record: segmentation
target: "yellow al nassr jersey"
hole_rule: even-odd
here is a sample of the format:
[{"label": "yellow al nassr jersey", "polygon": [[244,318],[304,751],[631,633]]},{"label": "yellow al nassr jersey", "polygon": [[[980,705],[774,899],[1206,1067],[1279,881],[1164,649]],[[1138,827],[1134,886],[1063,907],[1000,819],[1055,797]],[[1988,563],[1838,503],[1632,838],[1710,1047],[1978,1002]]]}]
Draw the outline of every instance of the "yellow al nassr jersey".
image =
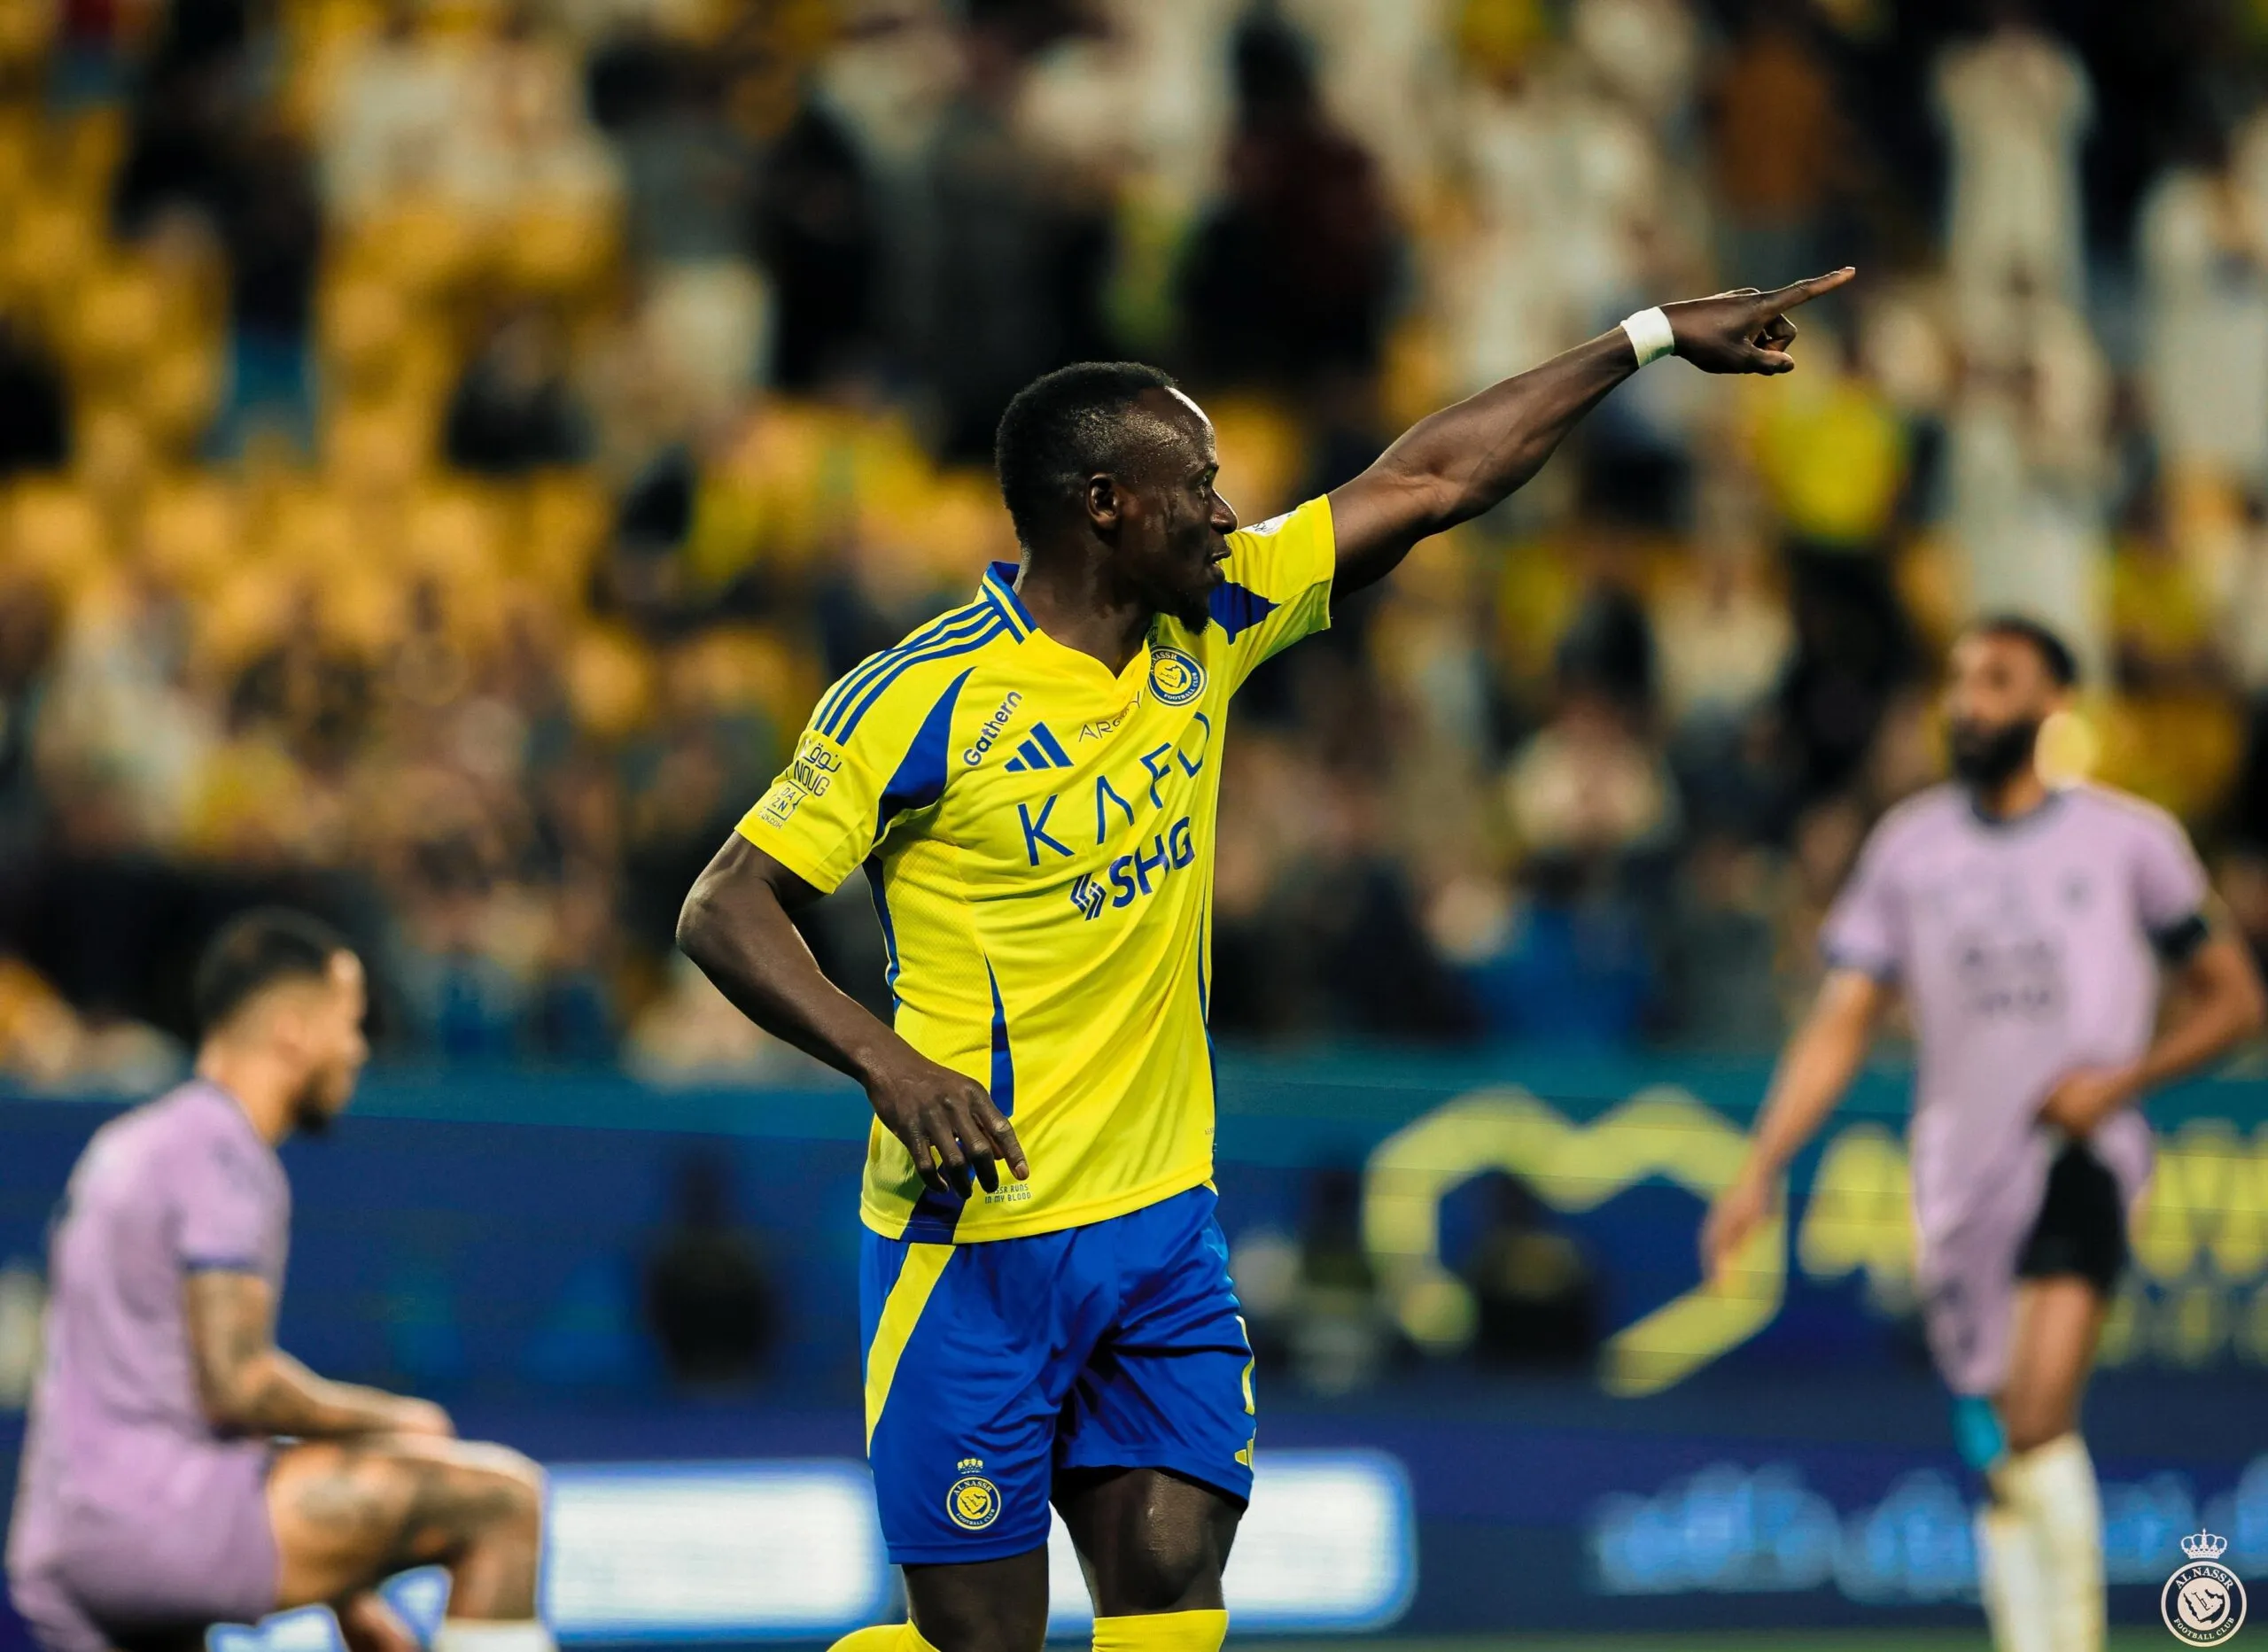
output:
[{"label": "yellow al nassr jersey", "polygon": [[1335,547],[1328,501],[1319,498],[1271,522],[1236,532],[1201,632],[1162,616],[1120,673],[1038,630],[1014,589],[1014,564],[993,563],[975,599],[858,665],[823,694],[787,769],[739,825],[743,836],[821,891],[865,868],[888,944],[897,1032],[928,1059],[982,1082],[1014,1126],[1029,1160],[1030,1178],[959,1200],[926,1191],[905,1147],[877,1122],[870,1135],[861,1215],[887,1237],[967,1242],[1043,1232],[1106,1220],[1208,1182],[1212,1173],[1215,1091],[1207,1018],[1216,822],[1229,702],[1256,664],[1327,623]]}]

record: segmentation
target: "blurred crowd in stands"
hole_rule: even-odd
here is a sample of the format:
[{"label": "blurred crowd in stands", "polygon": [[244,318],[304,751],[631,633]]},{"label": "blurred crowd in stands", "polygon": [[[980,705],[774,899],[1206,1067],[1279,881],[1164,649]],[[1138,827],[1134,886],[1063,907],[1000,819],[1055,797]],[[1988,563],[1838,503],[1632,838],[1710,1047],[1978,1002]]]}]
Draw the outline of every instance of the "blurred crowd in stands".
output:
[{"label": "blurred crowd in stands", "polygon": [[[1220,824],[1215,1023],[1226,1037],[1764,1045],[1813,981],[1812,931],[1872,817],[1938,770],[1930,696],[1939,647],[1967,612],[2017,607],[2066,632],[2089,671],[2085,717],[2055,733],[2056,758],[2163,801],[2197,830],[2238,920],[2268,934],[2268,5],[2247,0],[15,0],[0,7],[0,1066],[34,1082],[134,1082],[178,1059],[186,957],[218,915],[255,897],[303,900],[346,924],[375,961],[384,1046],[411,1059],[615,1060],[658,1076],[788,1069],[670,950],[682,891],[768,779],[824,683],[969,590],[987,557],[1016,555],[987,467],[993,422],[1021,383],[1068,359],[1138,355],[1178,371],[1217,421],[1228,497],[1251,522],[1349,477],[1411,419],[1666,299],[1860,265],[1862,284],[1806,314],[1793,378],[1729,384],[1668,363],[1618,393],[1534,485],[1491,516],[1437,541],[1247,691]],[[812,944],[848,986],[880,997],[880,946],[860,889],[813,909]]]}]

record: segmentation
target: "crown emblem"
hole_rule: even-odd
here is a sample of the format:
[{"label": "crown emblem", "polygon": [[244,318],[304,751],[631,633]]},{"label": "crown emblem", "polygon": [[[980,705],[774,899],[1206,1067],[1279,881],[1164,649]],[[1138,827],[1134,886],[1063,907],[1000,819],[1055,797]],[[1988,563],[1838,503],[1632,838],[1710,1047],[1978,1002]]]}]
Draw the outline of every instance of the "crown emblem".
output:
[{"label": "crown emblem", "polygon": [[2194,1560],[2217,1559],[2229,1547],[2229,1540],[2201,1529],[2198,1533],[2184,1537],[2179,1540],[2184,1552]]},{"label": "crown emblem", "polygon": [[[972,1472],[980,1470],[983,1467],[983,1459],[971,1456],[961,1459],[957,1465],[958,1470],[963,1473]],[[2218,1554],[2220,1550],[2217,1549],[2213,1553]]]}]

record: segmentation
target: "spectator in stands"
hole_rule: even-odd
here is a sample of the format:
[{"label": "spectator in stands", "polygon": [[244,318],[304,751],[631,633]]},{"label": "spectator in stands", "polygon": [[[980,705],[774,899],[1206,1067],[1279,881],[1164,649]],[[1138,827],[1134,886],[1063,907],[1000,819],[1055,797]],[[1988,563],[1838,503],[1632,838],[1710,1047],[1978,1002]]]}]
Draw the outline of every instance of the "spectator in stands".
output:
[{"label": "spectator in stands", "polygon": [[186,0],[166,10],[135,95],[125,156],[113,187],[113,221],[128,237],[144,234],[157,217],[169,209],[184,208],[218,216],[238,129],[248,115],[243,72],[248,18],[244,0]]},{"label": "spectator in stands", "polygon": [[37,734],[54,657],[59,620],[53,593],[43,580],[18,578],[0,582],[0,946],[21,945],[31,903],[50,844],[50,810],[35,770]]},{"label": "spectator in stands", "polygon": [[1368,381],[1379,368],[1396,271],[1397,237],[1371,156],[1332,122],[1321,105],[1307,47],[1286,26],[1263,12],[1240,28],[1233,47],[1239,112],[1227,160],[1225,195],[1199,227],[1180,276],[1178,297],[1192,368],[1211,384],[1262,383],[1302,388],[1335,374]]},{"label": "spectator in stands", "polygon": [[[307,6],[66,4],[0,22],[0,74],[20,139],[0,160],[0,945],[95,1029],[120,1015],[167,1024],[165,936],[247,882],[305,881],[398,938],[381,998],[395,1038],[447,1052],[625,1061],[652,1078],[773,1080],[798,1067],[670,958],[667,915],[705,850],[764,786],[814,686],[930,617],[1011,541],[980,469],[1006,392],[1065,356],[1180,352],[1219,422],[1230,497],[1252,521],[1348,474],[1392,420],[1604,329],[1719,253],[1727,282],[1790,274],[1803,245],[1872,237],[1820,260],[1868,265],[1862,305],[1806,323],[1801,374],[1754,408],[1696,397],[1682,368],[1646,375],[1510,508],[1426,547],[1387,602],[1348,608],[1322,652],[1257,676],[1218,853],[1213,1017],[1225,1035],[1762,1038],[1858,825],[1935,767],[1916,663],[1967,606],[2012,601],[2045,613],[2098,665],[2088,714],[2109,775],[2221,826],[2237,881],[2268,820],[2268,143],[2248,38],[2216,8],[1994,6],[1989,31],[1952,42],[1925,8],[1687,1],[990,0],[852,8],[611,0]],[[879,928],[858,893],[812,909],[812,943],[845,986],[887,1011]],[[2085,211],[2110,279],[2080,301],[2078,151],[2102,88]],[[710,644],[756,659],[760,694],[683,693]],[[104,56],[135,66],[118,129],[100,99]],[[1923,244],[1938,185],[1949,182],[1942,257]]]},{"label": "spectator in stands", "polygon": [[514,476],[541,468],[573,465],[586,456],[589,446],[586,422],[568,379],[563,345],[556,324],[539,309],[524,306],[501,314],[468,364],[450,402],[445,426],[444,449],[451,463],[478,475]]},{"label": "spectator in stands", "polygon": [[2028,293],[2073,305],[2084,296],[2079,151],[2093,120],[2093,85],[2085,65],[2063,40],[2044,29],[2029,0],[1992,0],[1990,30],[1981,38],[1949,45],[1939,58],[1935,79],[1935,104],[1952,151],[1945,243],[1949,286],[1960,307],[1963,345],[1973,350],[1989,349],[2018,319],[2010,307]]},{"label": "spectator in stands", "polygon": [[1720,268],[1741,272],[1741,281],[1766,286],[1794,279],[1822,256],[1819,237],[1832,192],[1842,183],[1850,147],[1829,65],[1819,50],[1813,9],[1790,0],[1751,0],[1744,27],[1711,89],[1710,105],[1716,199],[1720,205]]},{"label": "spectator in stands", "polygon": [[2152,185],[2138,218],[2136,256],[2143,283],[2145,345],[2139,362],[2159,463],[2179,479],[2198,476],[2256,490],[2268,485],[2268,122],[2256,118],[2246,126],[2233,167],[2225,136],[2202,114],[2187,163],[2168,167]]},{"label": "spectator in stands", "polygon": [[229,274],[230,368],[227,401],[215,439],[222,453],[238,452],[254,430],[272,427],[303,452],[313,446],[314,410],[307,339],[322,244],[322,219],[311,159],[297,137],[280,124],[260,124],[247,131],[229,152],[221,184],[218,228]]},{"label": "spectator in stands", "polygon": [[1018,121],[1017,107],[1030,54],[1064,30],[1059,6],[994,0],[974,7],[960,43],[961,81],[940,115],[920,163],[923,205],[913,247],[919,306],[918,355],[939,405],[941,455],[951,461],[989,463],[998,418],[1012,395],[1037,374],[1066,361],[1114,355],[1102,320],[1102,287],[1110,260],[1109,204],[1088,194],[1084,175],[1066,170],[1029,140]]},{"label": "spectator in stands", "polygon": [[1643,611],[1628,593],[1610,585],[1589,593],[1559,643],[1555,669],[1556,705],[1550,721],[1517,750],[1503,778],[1506,810],[1524,851],[1522,900],[1493,947],[1467,963],[1464,975],[1491,1035],[1565,1044],[1616,1046],[1635,1042],[1657,1006],[1657,971],[1635,892],[1640,874],[1675,841],[1679,803],[1667,765],[1652,736],[1655,685],[1654,644]]},{"label": "spectator in stands", "polygon": [[747,254],[758,157],[754,144],[729,116],[726,65],[691,43],[641,35],[625,38],[593,66],[594,98],[621,164],[626,190],[628,241],[642,277],[641,311],[648,347],[660,352],[698,408],[711,415],[732,407],[762,376],[772,297]]},{"label": "spectator in stands", "polygon": [[783,390],[807,392],[844,374],[872,368],[878,350],[882,247],[874,188],[850,133],[825,105],[807,98],[788,126],[766,150],[760,172],[755,211],[755,245],[773,288],[773,330],[769,352],[773,382]]},{"label": "spectator in stands", "polygon": [[320,131],[324,200],[332,216],[348,223],[368,221],[417,197],[439,192],[445,172],[452,124],[465,105],[462,64],[423,27],[419,0],[387,0],[380,29],[360,43],[336,72],[335,89],[322,112]]},{"label": "spectator in stands", "polygon": [[0,479],[23,472],[58,469],[67,461],[71,447],[69,410],[60,374],[51,353],[22,318],[0,314]]}]

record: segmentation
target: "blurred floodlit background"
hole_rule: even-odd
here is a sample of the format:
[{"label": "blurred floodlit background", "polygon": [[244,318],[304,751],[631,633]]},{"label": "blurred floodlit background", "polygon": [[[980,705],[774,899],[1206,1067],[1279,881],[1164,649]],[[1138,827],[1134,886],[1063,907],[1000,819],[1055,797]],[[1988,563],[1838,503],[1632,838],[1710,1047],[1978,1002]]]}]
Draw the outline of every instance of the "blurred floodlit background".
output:
[{"label": "blurred floodlit background", "polygon": [[[1065,360],[1138,355],[1178,371],[1219,425],[1225,492],[1249,523],[1350,477],[1410,420],[1666,299],[1860,265],[1861,284],[1806,313],[1792,380],[1713,384],[1674,363],[1632,383],[1505,508],[1440,540],[1246,692],[1220,829],[1214,1026],[1224,1044],[1222,1184],[1286,1474],[1345,1516],[1340,1558],[1270,1586],[1312,1603],[1324,1577],[1370,1594],[1289,1624],[1483,1628],[1971,1622],[1974,1570],[1947,1430],[1913,1334],[1897,1076],[1875,1081],[1799,1175],[1784,1268],[1720,1323],[1683,1315],[1693,1223],[1783,1028],[1816,979],[1812,934],[1871,818],[1938,770],[1930,694],[1942,643],[1977,608],[2021,607],[2061,627],[2087,665],[2085,707],[2052,750],[2180,814],[2256,948],[2268,944],[2268,6],[2243,0],[0,0],[0,1408],[20,1402],[36,1336],[41,1224],[105,1097],[146,1092],[183,1067],[187,960],[227,912],[283,898],[335,918],[372,960],[381,1067],[339,1141],[291,1155],[301,1216],[284,1340],[321,1368],[437,1392],[466,1421],[558,1462],[856,1460],[855,1096],[741,1020],[669,948],[678,902],[835,674],[954,601],[1014,545],[988,473],[993,422],[1020,384]],[[2256,1399],[2268,1356],[2268,1098],[2241,1074],[2163,1102],[2173,1141],[2095,1403],[2117,1582],[2155,1585],[2185,1522],[2228,1521],[2247,1568],[2268,1567],[2268,1457]],[[594,1637],[822,1632],[887,1590],[836,1466],[726,1483],[775,1513],[607,1524],[626,1481],[578,1481],[588,1553],[651,1539],[636,1586],[560,1573]],[[850,888],[814,909],[809,939],[847,989],[887,1006],[872,910]],[[715,1529],[843,1532],[839,1576],[776,1546],[694,1553]],[[713,1603],[765,1564],[817,1592],[782,1618]],[[1254,1532],[1250,1576],[1330,1541]]]}]

